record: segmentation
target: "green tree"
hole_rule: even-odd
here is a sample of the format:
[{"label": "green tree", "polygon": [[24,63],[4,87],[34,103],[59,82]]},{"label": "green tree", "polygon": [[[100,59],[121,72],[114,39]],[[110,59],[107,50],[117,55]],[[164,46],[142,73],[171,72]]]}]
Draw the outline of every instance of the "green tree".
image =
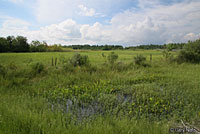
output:
[{"label": "green tree", "polygon": [[29,47],[30,47],[28,43],[27,42],[27,38],[22,36],[18,36],[13,40],[12,41],[12,46],[14,47],[13,51],[16,52],[28,52],[29,51]]},{"label": "green tree", "polygon": [[8,42],[6,38],[0,37],[0,52],[8,52],[9,51],[9,47]]},{"label": "green tree", "polygon": [[46,42],[42,41],[44,42],[37,41],[39,40],[35,40],[31,42],[30,49],[31,52],[46,52],[48,47]]},{"label": "green tree", "polygon": [[14,47],[13,47],[12,43],[15,38],[14,36],[9,36],[5,39],[7,39],[9,51],[12,52],[13,52]]}]

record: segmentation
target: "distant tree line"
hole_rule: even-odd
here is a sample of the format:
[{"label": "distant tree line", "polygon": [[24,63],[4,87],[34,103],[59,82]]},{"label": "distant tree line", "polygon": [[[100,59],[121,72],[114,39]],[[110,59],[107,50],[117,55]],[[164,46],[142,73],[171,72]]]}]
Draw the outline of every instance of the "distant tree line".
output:
[{"label": "distant tree line", "polygon": [[16,38],[13,36],[8,36],[7,38],[1,37],[0,38],[0,52],[28,52],[30,48],[30,46],[27,42],[27,38],[26,38],[22,36],[17,36]]},{"label": "distant tree line", "polygon": [[169,49],[167,50],[171,51],[175,49],[182,49],[184,47],[185,43],[168,43],[170,44],[159,45],[149,44],[151,45],[146,45],[132,46],[126,47],[124,48],[123,46],[119,45],[87,45],[89,44],[83,45],[75,45],[63,46],[66,48],[78,49],[93,50],[119,50],[128,49],[132,50],[141,49],[146,50],[161,49]]},{"label": "distant tree line", "polygon": [[146,45],[132,46],[124,48],[126,49],[134,49],[132,50],[139,49],[151,50],[156,49],[168,49],[170,51],[179,49],[183,49],[183,48],[186,43],[168,43],[170,44],[159,45],[149,44],[151,45]]},{"label": "distant tree line", "polygon": [[166,47],[166,45],[157,45],[149,44],[151,45],[146,45],[132,46],[127,47],[124,49],[134,49],[132,50],[139,49],[151,50],[156,49],[165,49]]},{"label": "distant tree line", "polygon": [[168,43],[170,44],[166,44],[164,45],[166,49],[168,49],[170,51],[179,49],[183,49],[186,44],[187,43]]},{"label": "distant tree line", "polygon": [[133,50],[140,49],[148,50],[159,49],[168,49],[170,51],[179,49],[183,49],[183,47],[187,44],[185,43],[168,43],[170,44],[158,45],[151,44],[149,45],[144,45],[134,46],[124,47],[120,45],[77,45],[63,46],[67,48],[78,49],[84,49],[88,50],[86,49],[93,50],[118,50],[129,49]]},{"label": "distant tree line", "polygon": [[186,44],[189,44],[187,43],[172,43],[161,45],[156,45],[152,44],[148,45],[144,45],[124,47],[120,45],[87,45],[89,44],[83,45],[77,45],[61,46],[61,44],[48,45],[45,41],[41,42],[37,40],[35,40],[30,43],[27,42],[27,38],[22,36],[16,36],[18,37],[11,36],[7,36],[9,37],[0,37],[0,52],[57,52],[64,51],[63,48],[79,49],[88,50],[119,50],[128,49],[132,50],[141,49],[147,50],[160,49],[166,49],[170,51],[179,49],[183,49]]},{"label": "distant tree line", "polygon": [[4,37],[0,37],[0,52],[58,52],[62,51],[62,48],[60,44],[55,44],[50,46],[49,47],[47,43],[43,41],[44,42],[36,41],[38,40],[33,41],[30,43],[27,42],[27,38],[22,36],[16,36],[18,37],[11,36],[9,36],[5,38]]},{"label": "distant tree line", "polygon": [[120,50],[124,49],[123,46],[119,45],[91,45],[85,44],[87,45],[75,45],[63,46],[66,48],[78,49],[93,50]]}]

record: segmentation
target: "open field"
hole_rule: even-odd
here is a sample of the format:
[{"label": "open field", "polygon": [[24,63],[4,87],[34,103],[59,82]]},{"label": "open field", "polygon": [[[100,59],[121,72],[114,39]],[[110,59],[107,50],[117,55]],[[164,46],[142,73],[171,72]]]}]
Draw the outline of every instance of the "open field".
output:
[{"label": "open field", "polygon": [[[100,51],[84,50],[74,51],[72,50],[68,52],[56,52],[38,53],[1,53],[1,58],[0,60],[1,64],[7,64],[11,62],[15,62],[15,64],[27,64],[27,61],[31,59],[35,62],[43,62],[43,63],[48,65],[49,62],[51,65],[51,61],[52,57],[56,57],[59,58],[62,56],[66,57],[67,58],[71,58],[74,54],[75,53],[79,53],[83,55],[88,55],[91,62],[91,64],[92,64],[96,65],[101,64],[105,61],[103,57],[102,58],[102,53],[104,53],[108,55],[111,52],[109,51]],[[133,56],[135,56],[138,54],[142,54],[149,57],[150,54],[152,54],[154,59],[158,59],[162,58],[162,52],[158,50],[154,50],[146,51],[142,50],[138,51],[125,50],[121,50],[117,51],[116,49],[115,54],[116,52],[119,56],[119,61],[127,62],[131,62],[133,60]],[[149,58],[146,59],[149,60]]]},{"label": "open field", "polygon": [[[111,51],[79,51],[35,53],[0,53],[0,133],[5,134],[71,134],[75,133],[82,134],[86,134],[90,133],[95,134],[128,134],[168,134],[170,127],[177,127],[182,125],[181,120],[190,124],[200,129],[200,65],[185,63],[183,64],[171,63],[163,57],[162,51],[156,50],[135,51],[127,50],[116,50],[115,52],[119,57],[116,62],[112,65],[108,63],[107,58]],[[82,66],[72,67],[65,63],[76,53],[89,56],[90,66]],[[147,59],[146,64],[149,65],[145,67],[134,64],[134,55],[143,54]],[[150,54],[152,54],[152,61],[150,61]],[[176,52],[171,53],[176,57]],[[35,65],[41,65],[36,68]]]}]

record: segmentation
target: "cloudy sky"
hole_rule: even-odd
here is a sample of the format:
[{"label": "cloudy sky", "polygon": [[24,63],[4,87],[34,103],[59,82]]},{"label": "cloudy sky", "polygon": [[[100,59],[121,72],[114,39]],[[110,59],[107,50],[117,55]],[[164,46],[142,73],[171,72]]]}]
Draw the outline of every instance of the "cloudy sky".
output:
[{"label": "cloudy sky", "polygon": [[26,36],[29,41],[36,40],[45,41],[51,44],[58,43],[65,45],[74,44],[118,44],[126,46],[144,44],[161,44],[173,42],[186,42],[189,40],[194,40],[200,38],[200,0],[0,0],[0,36],[7,37],[5,36],[12,35],[16,36],[19,35]]}]

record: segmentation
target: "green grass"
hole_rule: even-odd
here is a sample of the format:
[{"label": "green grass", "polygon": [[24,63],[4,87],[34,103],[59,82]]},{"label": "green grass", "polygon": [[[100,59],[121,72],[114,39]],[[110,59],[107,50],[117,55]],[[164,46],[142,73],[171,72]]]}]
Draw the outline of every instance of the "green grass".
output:
[{"label": "green grass", "polygon": [[[168,134],[170,126],[177,127],[181,124],[181,120],[189,123],[197,127],[200,127],[199,121],[200,117],[200,65],[196,64],[182,64],[170,63],[163,58],[162,52],[157,50],[141,51],[131,51],[125,50],[123,51],[115,51],[119,56],[118,62],[112,66],[105,62],[107,58],[103,58],[102,53],[108,56],[111,51],[74,51],[55,53],[4,53],[0,54],[0,64],[5,67],[5,75],[0,74],[0,133],[7,134],[57,134],[90,133],[95,134],[106,133],[110,134],[114,133],[125,134],[129,133],[136,134]],[[88,55],[91,66],[75,67],[63,64],[62,61],[70,58],[76,53],[83,55]],[[147,62],[151,67],[142,67],[133,64],[133,57],[138,54],[142,54],[147,57]],[[41,73],[36,73],[32,66],[38,62],[44,66],[44,68]],[[52,57],[58,59],[58,63],[56,67],[52,65]],[[153,56],[153,60],[150,64],[149,57],[151,53]]]},{"label": "green grass", "polygon": [[[103,54],[107,55],[111,52],[109,51],[95,51],[87,50],[89,51],[84,50],[86,51],[79,51],[61,52],[53,52],[35,53],[1,53],[0,56],[1,56],[0,63],[3,64],[7,64],[13,62],[16,64],[21,65],[27,64],[27,62],[33,61],[42,62],[48,65],[49,64],[51,64],[51,61],[52,57],[56,57],[59,58],[63,56],[66,58],[69,58],[73,56],[75,52],[76,53],[79,53],[84,55],[88,55],[92,64],[94,64],[98,65],[104,62],[106,60],[102,57],[102,53],[105,53]],[[121,51],[123,50],[114,51],[119,55],[119,61],[128,62],[130,62],[134,59],[132,58],[138,54],[142,54],[147,57],[148,61],[151,53],[153,55],[153,59],[160,59],[162,55],[162,52],[158,50],[140,51],[133,51],[127,50]]]}]

